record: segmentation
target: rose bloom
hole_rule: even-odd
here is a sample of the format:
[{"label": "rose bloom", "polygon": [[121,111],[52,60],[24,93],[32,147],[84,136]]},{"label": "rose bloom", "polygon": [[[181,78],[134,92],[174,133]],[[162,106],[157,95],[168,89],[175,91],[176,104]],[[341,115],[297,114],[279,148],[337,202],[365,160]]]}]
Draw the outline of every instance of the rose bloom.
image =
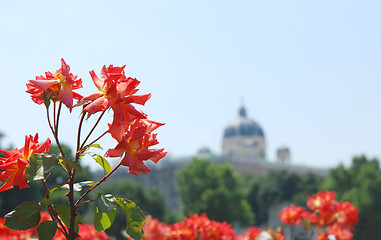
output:
[{"label": "rose bloom", "polygon": [[44,103],[44,98],[43,93],[46,97],[51,95],[53,101],[60,101],[66,105],[71,112],[73,105],[73,99],[81,100],[82,96],[72,91],[77,89],[82,88],[82,80],[76,78],[78,77],[70,73],[70,68],[62,58],[61,61],[61,68],[59,69],[53,74],[50,72],[45,72],[45,76],[36,76],[36,78],[28,81],[27,86],[28,90],[26,92],[31,94],[32,99],[35,103],[40,104]]},{"label": "rose bloom", "polygon": [[105,155],[107,157],[122,157],[121,165],[129,167],[129,173],[139,176],[141,172],[148,174],[150,170],[144,163],[144,161],[150,160],[156,163],[167,154],[163,148],[159,149],[151,149],[150,147],[159,144],[156,138],[156,134],[152,134],[152,131],[164,124],[148,120],[136,119],[130,125],[120,124],[109,125],[109,131],[113,138],[118,141],[118,145],[114,148],[107,151]]},{"label": "rose bloom", "polygon": [[92,94],[82,99],[83,104],[90,103],[83,109],[90,115],[105,110],[111,107],[114,112],[114,121],[123,122],[127,123],[135,119],[141,119],[146,118],[145,114],[136,110],[132,103],[137,104],[144,105],[146,101],[150,98],[151,94],[138,95],[134,94],[139,90],[135,88],[141,83],[137,79],[125,76],[124,67],[126,66],[119,67],[111,65],[109,67],[103,66],[101,73],[101,79],[96,75],[94,70],[89,72],[95,85],[99,91]]}]

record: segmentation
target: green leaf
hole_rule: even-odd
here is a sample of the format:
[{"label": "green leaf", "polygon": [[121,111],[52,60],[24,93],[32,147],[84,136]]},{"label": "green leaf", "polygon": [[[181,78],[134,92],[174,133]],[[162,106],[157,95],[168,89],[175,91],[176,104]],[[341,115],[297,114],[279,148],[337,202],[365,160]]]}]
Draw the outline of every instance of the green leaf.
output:
[{"label": "green leaf", "polygon": [[50,99],[46,98],[44,100],[44,105],[47,107],[45,108],[49,108],[50,104]]},{"label": "green leaf", "polygon": [[53,221],[44,221],[40,223],[41,224],[37,227],[38,237],[39,235],[39,240],[51,240],[55,236],[57,229],[57,222]]},{"label": "green leaf", "polygon": [[26,167],[25,172],[28,180],[31,181],[35,181],[39,180],[46,179],[51,171],[58,165],[58,156],[54,154],[50,154],[46,153],[38,154],[37,153],[32,155],[29,159],[29,163]]},{"label": "green leaf", "polygon": [[46,94],[46,92],[45,90],[42,94],[42,98],[44,99],[44,104],[46,107],[48,109],[50,105],[50,101],[52,97],[52,93],[54,92],[51,91],[48,97]]},{"label": "green leaf", "polygon": [[107,173],[111,172],[111,166],[109,162],[108,163],[107,159],[97,154],[93,153],[89,153],[90,156],[94,158],[94,159]]},{"label": "green leaf", "polygon": [[92,147],[97,148],[103,150],[103,148],[99,145],[101,144],[90,144],[92,145],[87,145],[83,148],[89,149],[88,148]]},{"label": "green leaf", "polygon": [[126,216],[127,228],[127,234],[131,237],[136,240],[141,240],[142,237],[144,232],[143,231],[142,227],[144,223],[145,219],[145,217],[143,213],[139,207],[137,207],[135,203],[129,200],[121,198],[116,198],[116,201],[118,204],[122,209]]},{"label": "green leaf", "polygon": [[[94,183],[93,181],[83,181],[85,182],[74,183],[73,186],[73,190],[79,192],[77,191],[82,191],[83,187],[87,186],[91,186],[95,184]],[[62,186],[63,188],[68,189],[69,189],[69,185],[67,184],[66,184]]]},{"label": "green leaf", "polygon": [[111,211],[107,212],[105,212],[101,211],[99,207],[96,207],[95,210],[94,225],[95,229],[99,232],[107,229],[111,226],[115,219],[116,207],[114,207]]},{"label": "green leaf", "polygon": [[[70,225],[70,208],[68,205],[62,204],[57,204],[52,207],[56,210],[59,216],[67,227],[68,226]],[[75,230],[78,234],[79,228],[79,227],[78,223],[82,221],[81,218],[82,217],[78,214],[77,213],[75,220]]]},{"label": "green leaf", "polygon": [[80,173],[82,173],[82,171],[81,167],[78,162],[75,162],[71,160],[61,156],[60,159],[61,160],[68,164],[69,166],[73,168]]},{"label": "green leaf", "polygon": [[89,186],[93,186],[94,184],[94,182],[92,181],[82,181],[84,182],[75,183],[74,186],[74,191],[76,191],[76,189],[80,189],[77,191],[81,191],[84,187]]},{"label": "green leaf", "polygon": [[110,194],[106,194],[104,195],[98,194],[96,201],[96,206],[101,210],[99,211],[105,212],[109,212],[113,210],[115,208],[116,204],[116,199]]},{"label": "green leaf", "polygon": [[66,226],[69,226],[70,216],[70,207],[64,204],[55,204],[53,208],[56,210],[59,216],[62,220]]},{"label": "green leaf", "polygon": [[56,185],[52,186],[49,190],[49,196],[51,196],[55,190],[61,190],[63,189],[67,190],[68,188],[62,186]]},{"label": "green leaf", "polygon": [[45,205],[41,204],[40,202],[34,201],[27,201],[29,202],[24,202],[17,207],[11,212],[6,215],[5,216],[6,219],[4,225],[11,229],[16,230],[26,230],[32,228],[34,228],[39,224],[40,220],[40,211],[45,208]]},{"label": "green leaf", "polygon": [[43,204],[44,207],[47,208],[47,206],[51,204],[53,201],[53,199],[51,198],[47,199],[46,199],[40,202],[42,204]]}]

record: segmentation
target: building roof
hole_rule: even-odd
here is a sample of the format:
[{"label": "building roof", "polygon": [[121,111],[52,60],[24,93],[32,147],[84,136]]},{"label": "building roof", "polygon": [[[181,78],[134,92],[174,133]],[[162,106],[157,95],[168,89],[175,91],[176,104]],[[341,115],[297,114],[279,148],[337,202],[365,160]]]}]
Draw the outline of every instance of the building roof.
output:
[{"label": "building roof", "polygon": [[247,117],[246,112],[246,108],[242,106],[239,110],[239,116],[235,119],[225,128],[224,133],[224,138],[229,138],[239,136],[259,136],[264,137],[264,133],[262,129],[259,125],[259,124],[252,120]]}]

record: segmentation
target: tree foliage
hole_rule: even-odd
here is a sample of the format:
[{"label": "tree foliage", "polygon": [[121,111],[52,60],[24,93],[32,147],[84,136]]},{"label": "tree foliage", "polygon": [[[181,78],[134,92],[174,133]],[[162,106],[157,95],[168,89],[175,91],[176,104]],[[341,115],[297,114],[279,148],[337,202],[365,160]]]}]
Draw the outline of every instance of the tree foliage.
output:
[{"label": "tree foliage", "polygon": [[254,223],[254,215],[251,211],[248,203],[243,192],[240,187],[238,178],[234,173],[230,165],[226,164],[219,165],[211,163],[209,160],[193,159],[189,165],[179,172],[178,177],[178,187],[183,207],[183,212],[186,216],[192,213],[197,213],[199,214],[206,213],[209,218],[216,221],[226,221],[230,223],[238,222],[244,226]]},{"label": "tree foliage", "polygon": [[279,204],[286,202],[292,202],[297,205],[305,205],[306,196],[318,191],[319,185],[322,181],[322,177],[309,173],[305,175],[299,175],[295,173],[291,173],[284,170],[279,171],[271,171],[267,176],[254,179],[252,186],[248,194],[248,201],[252,210],[256,216],[257,224],[265,224],[268,219],[268,213],[271,208]]},{"label": "tree foliage", "polygon": [[368,159],[365,155],[353,157],[351,166],[347,167],[341,164],[337,167],[330,170],[329,176],[323,185],[323,188],[336,191],[338,199],[351,202],[360,209],[359,218],[359,224],[355,226],[354,239],[378,239],[381,234],[381,230],[378,225],[381,221],[381,173],[378,159]]}]

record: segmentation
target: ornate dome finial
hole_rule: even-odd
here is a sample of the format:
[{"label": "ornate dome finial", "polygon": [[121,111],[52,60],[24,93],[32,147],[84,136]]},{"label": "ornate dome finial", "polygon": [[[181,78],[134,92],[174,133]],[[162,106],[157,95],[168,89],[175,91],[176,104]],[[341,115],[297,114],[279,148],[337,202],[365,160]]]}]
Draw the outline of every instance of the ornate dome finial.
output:
[{"label": "ornate dome finial", "polygon": [[246,108],[242,105],[239,110],[239,116],[241,117],[245,117],[246,119],[247,115],[246,112]]}]

